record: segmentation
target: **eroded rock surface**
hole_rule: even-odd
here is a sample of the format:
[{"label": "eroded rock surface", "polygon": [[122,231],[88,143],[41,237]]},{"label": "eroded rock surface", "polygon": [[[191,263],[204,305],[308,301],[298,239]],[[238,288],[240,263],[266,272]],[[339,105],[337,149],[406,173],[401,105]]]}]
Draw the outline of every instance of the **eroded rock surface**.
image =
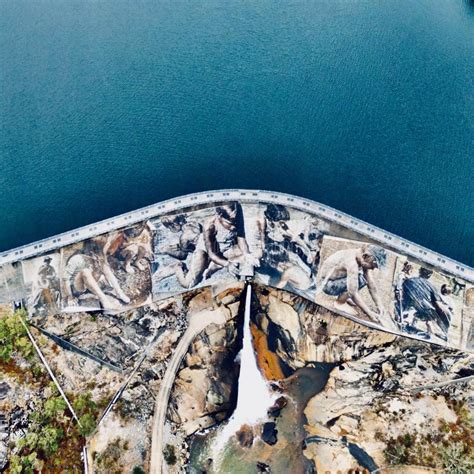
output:
[{"label": "eroded rock surface", "polygon": [[[445,385],[442,384],[473,373],[474,359],[472,355],[385,333],[362,326],[290,294],[266,288],[257,288],[254,306],[254,321],[260,331],[267,335],[267,359],[277,357],[289,376],[277,382],[286,391],[290,383],[303,367],[309,368],[321,363],[333,363],[326,386],[305,402],[304,411],[305,436],[304,455],[312,462],[316,472],[332,472],[336,465],[341,472],[365,469],[369,471],[391,464],[391,448],[403,439],[410,439],[411,445],[403,448],[406,455],[393,460],[393,464],[402,465],[405,460],[413,461],[409,454],[413,448],[428,451],[435,449],[429,435],[446,444],[456,442],[450,435],[441,433],[444,427],[466,422],[460,418],[459,406],[468,406],[472,401],[473,391],[469,382]],[[436,467],[440,459],[433,453],[419,456],[420,465],[430,468]],[[463,440],[464,451],[473,443]],[[273,372],[267,377],[279,380]],[[281,317],[284,313],[287,317],[283,322]]]},{"label": "eroded rock surface", "polygon": [[[208,288],[186,293],[136,310],[114,315],[77,313],[35,318],[31,331],[66,395],[75,402],[85,393],[94,407],[94,417],[99,426],[74,447],[75,462],[82,471],[80,456],[81,442],[87,443],[88,465],[95,473],[149,472],[156,399],[166,386],[170,388],[163,430],[163,470],[170,473],[261,472],[307,474],[315,472],[364,472],[392,470],[409,473],[449,471],[449,462],[457,462],[466,474],[474,469],[471,413],[474,399],[469,379],[452,385],[452,379],[465,378],[474,373],[474,356],[371,329],[344,318],[287,292],[255,285],[250,327],[258,366],[275,397],[259,422],[242,425],[231,438],[221,465],[212,461],[211,439],[235,409],[240,369],[238,354],[242,346],[243,307],[241,303],[243,284],[228,287]],[[43,410],[46,400],[58,397],[44,368],[34,375],[39,366],[28,357],[16,357],[4,364],[0,387],[0,469],[9,469],[8,463],[31,428],[34,413]],[[170,384],[164,382],[179,343],[186,347],[175,366]],[[193,317],[207,314],[218,316],[212,324],[200,326]],[[66,410],[62,415],[69,430],[77,429]],[[183,335],[190,333],[191,319],[198,332],[189,340]]]},{"label": "eroded rock surface", "polygon": [[[157,396],[170,359],[186,328],[190,316],[207,309],[221,311],[227,315],[228,322],[222,326],[212,324],[205,328],[192,342],[175,379],[168,407],[168,419],[165,429],[165,459],[171,472],[180,472],[187,461],[188,455],[186,438],[194,432],[219,422],[227,416],[232,407],[235,375],[234,359],[239,349],[238,326],[238,313],[242,286],[213,295],[209,288],[194,292],[175,299],[168,314],[173,317],[163,319],[156,332],[156,338],[150,342],[146,356],[132,377],[113,411],[104,421],[90,442],[91,461],[96,471],[105,473],[110,467],[110,456],[118,470],[124,466],[137,466],[148,470],[152,434],[151,430]],[[127,448],[118,458],[113,446],[121,446],[127,440]],[[118,434],[112,441],[112,432]]]}]

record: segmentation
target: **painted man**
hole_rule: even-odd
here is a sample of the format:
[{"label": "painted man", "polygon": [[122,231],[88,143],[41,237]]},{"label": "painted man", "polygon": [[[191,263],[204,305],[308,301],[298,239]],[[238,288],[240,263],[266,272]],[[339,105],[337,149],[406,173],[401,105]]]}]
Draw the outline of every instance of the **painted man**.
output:
[{"label": "painted man", "polygon": [[[375,280],[374,271],[385,266],[387,257],[386,251],[381,247],[374,245],[368,245],[361,248],[339,250],[330,255],[322,264],[320,269],[321,283],[318,291],[337,298],[335,306],[339,309],[357,316],[356,308],[360,310],[375,321],[380,322],[380,316],[385,313]],[[366,302],[361,294],[361,289],[367,287],[377,310],[375,312]]]},{"label": "painted man", "polygon": [[203,229],[200,223],[189,221],[185,214],[173,216],[165,216],[161,218],[161,224],[173,234],[177,234],[173,240],[169,235],[166,239],[166,243],[157,249],[157,253],[167,255],[176,260],[176,262],[159,267],[155,273],[154,278],[156,284],[167,278],[174,275],[183,288],[191,288],[198,284],[203,278],[203,275],[209,264],[209,258],[203,243],[198,247],[198,243],[203,240],[202,233]]},{"label": "painted man", "polygon": [[257,262],[252,260],[245,234],[244,217],[242,207],[240,203],[234,201],[217,207],[215,215],[210,218],[204,225],[204,240],[205,248],[210,260],[209,268],[207,270],[208,275],[222,268],[226,268],[232,275],[238,275],[242,265],[247,263],[256,264]]},{"label": "painted man", "polygon": [[[121,288],[120,285],[107,260],[108,255],[107,250],[110,246],[110,236],[104,235],[85,241],[82,251],[74,253],[68,260],[65,269],[67,280],[64,286],[68,305],[72,305],[82,296],[89,292],[97,297],[103,309],[119,310],[122,306],[121,301],[126,304],[130,304],[130,299]],[[113,292],[113,296],[106,294],[102,288],[104,284],[110,286]]]},{"label": "painted man", "polygon": [[259,260],[259,273],[267,276],[270,285],[283,289],[287,284],[298,290],[308,290],[313,283],[314,269],[318,247],[314,245],[319,234],[307,220],[298,220],[292,221],[289,210],[285,206],[271,203],[267,205],[261,217],[257,219],[254,225],[259,237],[259,244],[260,252],[254,253]]},{"label": "painted man", "polygon": [[33,306],[39,312],[44,311],[48,308],[52,311],[56,310],[59,303],[59,282],[56,271],[51,263],[53,259],[49,256],[45,256],[43,263],[38,270],[37,287],[37,293],[34,299]]},{"label": "painted man", "polygon": [[[418,276],[406,279],[403,283],[402,288],[402,302],[401,311],[402,317],[406,322],[408,331],[412,327],[416,331],[416,326],[419,321],[425,323],[427,335],[434,334],[431,324],[434,323],[443,331],[438,336],[447,341],[447,336],[451,321],[453,309],[453,303],[451,297],[452,290],[450,286],[445,284],[439,291],[430,279],[433,272],[425,268],[420,268]],[[410,315],[409,320],[405,315]]]}]

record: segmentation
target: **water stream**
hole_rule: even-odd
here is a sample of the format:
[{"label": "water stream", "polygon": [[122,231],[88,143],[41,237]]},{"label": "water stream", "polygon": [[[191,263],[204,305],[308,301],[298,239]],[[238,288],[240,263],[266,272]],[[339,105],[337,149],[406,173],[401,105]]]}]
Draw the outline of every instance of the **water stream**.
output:
[{"label": "water stream", "polygon": [[258,368],[253,346],[250,328],[251,286],[248,284],[246,292],[245,310],[243,336],[243,345],[240,354],[241,363],[238,386],[237,405],[235,410],[228,422],[217,435],[212,448],[214,455],[214,460],[218,462],[222,455],[222,451],[228,441],[239,429],[243,424],[253,425],[266,416],[267,410],[273,403],[276,397],[272,395],[268,385]]}]

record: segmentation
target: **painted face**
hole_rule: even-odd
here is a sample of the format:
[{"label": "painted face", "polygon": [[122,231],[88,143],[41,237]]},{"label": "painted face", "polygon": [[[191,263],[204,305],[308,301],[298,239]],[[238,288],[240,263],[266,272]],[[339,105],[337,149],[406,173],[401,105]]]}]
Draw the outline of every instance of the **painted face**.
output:
[{"label": "painted face", "polygon": [[448,295],[452,294],[452,290],[451,286],[447,285],[443,285],[441,289],[441,293],[444,295]]},{"label": "painted face", "polygon": [[237,211],[235,208],[233,209],[229,207],[225,207],[225,212],[226,210],[227,215],[220,215],[219,217],[222,224],[227,228],[234,228],[235,226],[235,220],[237,215]]},{"label": "painted face", "polygon": [[408,275],[411,273],[413,267],[409,264],[405,264],[403,268],[403,272]]},{"label": "painted face", "polygon": [[180,232],[185,222],[185,219],[179,217],[170,218],[169,216],[165,216],[161,219],[163,224],[163,225],[171,231],[171,232],[176,233]]},{"label": "painted face", "polygon": [[378,268],[378,266],[377,261],[373,255],[366,253],[364,253],[362,259],[361,266],[365,269],[373,269]]},{"label": "painted face", "polygon": [[181,233],[180,241],[184,247],[191,249],[189,250],[194,250],[195,248],[195,244],[196,244],[200,235],[200,231],[198,227],[192,226],[188,226],[188,227],[184,229],[182,235]]},{"label": "painted face", "polygon": [[281,220],[279,221],[268,221],[268,223],[269,227],[274,228],[282,229],[284,231],[288,231],[288,229],[289,229],[287,224],[286,221]]}]

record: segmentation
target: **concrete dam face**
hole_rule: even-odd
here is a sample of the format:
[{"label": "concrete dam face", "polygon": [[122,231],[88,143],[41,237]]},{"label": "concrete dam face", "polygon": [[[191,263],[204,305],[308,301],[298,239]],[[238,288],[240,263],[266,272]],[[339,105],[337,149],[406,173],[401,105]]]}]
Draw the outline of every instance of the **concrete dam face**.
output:
[{"label": "concrete dam face", "polygon": [[[11,337],[11,351],[1,360],[0,406],[5,412],[0,450],[0,469],[24,462],[33,451],[39,467],[54,473],[53,461],[63,469],[84,469],[88,472],[327,472],[364,469],[368,472],[395,466],[416,466],[431,469],[445,468],[449,454],[436,452],[436,436],[427,435],[434,425],[449,448],[458,449],[462,462],[470,463],[468,441],[450,436],[443,427],[462,422],[471,377],[474,342],[474,270],[361,221],[317,203],[278,193],[229,189],[180,197],[0,254],[0,301],[5,330]],[[49,447],[14,441],[38,434],[32,413],[42,410],[52,395],[47,383],[51,378],[64,412],[77,425],[74,443],[69,442],[63,426],[50,418],[41,422],[53,424],[58,439]],[[35,354],[46,371],[41,377],[26,377]],[[250,405],[252,379],[257,397],[246,418],[242,396]],[[21,350],[21,344],[32,344],[31,354]],[[249,357],[249,346],[253,348],[257,370]],[[258,393],[267,393],[269,402],[261,403]],[[21,414],[23,426],[16,421]]]}]

